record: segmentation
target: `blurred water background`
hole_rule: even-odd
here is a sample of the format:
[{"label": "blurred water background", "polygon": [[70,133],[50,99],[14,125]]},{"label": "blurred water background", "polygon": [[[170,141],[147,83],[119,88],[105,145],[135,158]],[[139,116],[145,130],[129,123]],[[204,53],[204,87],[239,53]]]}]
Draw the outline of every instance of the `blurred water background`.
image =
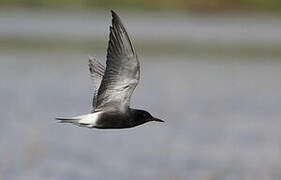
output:
[{"label": "blurred water background", "polygon": [[[49,179],[75,180],[106,179],[153,179],[170,180],[185,179],[208,180],[245,180],[281,180],[281,60],[281,33],[280,2],[275,0],[265,1],[222,1],[218,0],[208,1],[137,1],[84,1],[10,1],[0,0],[0,108],[1,116],[0,137],[0,179],[6,180]],[[87,113],[91,110],[91,82],[88,70],[88,55],[93,55],[105,64],[106,49],[108,38],[108,27],[111,22],[110,9],[114,9],[122,18],[133,40],[141,65],[141,80],[132,98],[132,107],[149,110],[153,115],[167,121],[163,124],[150,123],[132,129],[114,130],[101,130],[81,128],[63,124],[57,124],[54,119],[57,116],[69,116]]]}]

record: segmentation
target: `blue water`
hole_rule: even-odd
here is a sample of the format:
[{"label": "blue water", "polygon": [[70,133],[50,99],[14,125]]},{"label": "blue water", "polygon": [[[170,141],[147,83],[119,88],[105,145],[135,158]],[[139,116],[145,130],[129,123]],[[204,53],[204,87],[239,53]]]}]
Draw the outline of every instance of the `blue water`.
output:
[{"label": "blue water", "polygon": [[258,62],[247,59],[234,59],[228,61],[209,59],[199,59],[187,57],[162,57],[146,56],[142,57],[141,81],[132,98],[132,106],[149,110],[155,116],[166,120],[165,124],[155,123],[150,123],[132,129],[122,130],[100,130],[81,128],[69,125],[55,123],[54,117],[64,115],[78,115],[91,111],[91,85],[87,65],[87,57],[80,54],[14,53],[2,51],[0,69],[1,83],[1,124],[0,128],[1,178],[6,179],[155,179],[183,179],[187,178],[206,179],[219,176],[225,179],[238,179],[248,177],[280,177],[280,130],[281,102],[280,63],[272,61],[267,63]]},{"label": "blue water", "polygon": [[[131,107],[149,110],[153,116],[163,119],[166,123],[149,123],[132,129],[114,130],[101,130],[81,128],[66,124],[57,124],[54,119],[57,116],[67,116],[78,115],[90,112],[92,93],[87,58],[88,54],[61,50],[57,51],[31,49],[25,50],[18,47],[0,49],[0,115],[1,119],[0,134],[0,179],[49,179],[75,180],[106,179],[203,179],[281,179],[281,172],[281,119],[281,78],[281,68],[280,57],[246,57],[238,55],[210,57],[206,56],[182,54],[149,54],[139,51],[141,66],[141,80],[132,97]],[[41,29],[43,25],[34,29],[36,22],[51,24],[51,14],[45,18],[28,14],[24,16],[15,15],[8,18],[2,12],[0,22],[20,22],[26,20],[28,25],[21,33],[13,24],[6,24],[0,33],[0,39],[11,36],[24,37],[33,37],[33,32],[39,32],[34,37],[38,38],[42,35],[52,38],[59,36],[60,28]],[[212,38],[214,33],[227,41],[239,36],[238,41],[251,32],[243,32],[243,22],[252,28],[263,26],[256,21],[242,21],[242,26],[237,20],[230,28],[232,33],[226,34],[213,31],[215,26],[223,33],[227,26],[219,21],[217,26],[200,18],[191,18],[193,23],[179,26],[177,32],[185,33],[184,28],[189,27],[196,29],[207,27],[204,40],[208,41],[208,33]],[[272,36],[277,37],[273,43],[279,42],[280,34],[275,36],[273,32],[279,32],[272,21],[268,21],[264,29],[257,29],[249,38],[258,42],[271,42]],[[60,16],[55,22],[59,28],[64,21],[70,27],[86,24],[81,17],[70,19],[77,16]],[[66,38],[70,36],[86,38],[92,33],[91,27],[85,27],[83,31],[65,30]],[[96,58],[103,60],[106,52],[96,52]],[[155,27],[140,36],[148,37]],[[99,25],[106,20],[99,13]],[[92,34],[98,37],[102,36],[101,30]],[[178,39],[171,32],[170,39]],[[161,27],[167,22],[160,19]],[[268,32],[264,36],[258,36],[263,32]],[[134,36],[138,37],[138,30]],[[139,29],[132,25],[133,29]]]}]

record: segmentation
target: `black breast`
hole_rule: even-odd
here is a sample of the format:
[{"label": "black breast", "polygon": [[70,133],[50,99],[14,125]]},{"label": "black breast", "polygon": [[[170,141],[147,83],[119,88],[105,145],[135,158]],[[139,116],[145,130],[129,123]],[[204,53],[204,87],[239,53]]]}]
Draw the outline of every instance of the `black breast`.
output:
[{"label": "black breast", "polygon": [[98,119],[95,127],[97,128],[104,129],[116,129],[134,127],[135,125],[135,123],[129,112],[124,113],[117,111],[108,111],[100,114],[100,116]]}]

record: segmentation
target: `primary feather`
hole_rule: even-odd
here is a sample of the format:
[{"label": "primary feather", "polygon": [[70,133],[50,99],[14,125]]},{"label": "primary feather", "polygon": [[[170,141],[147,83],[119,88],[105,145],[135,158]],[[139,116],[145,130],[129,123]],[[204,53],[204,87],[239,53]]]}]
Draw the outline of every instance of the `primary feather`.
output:
[{"label": "primary feather", "polygon": [[111,11],[112,15],[112,26],[110,26],[110,38],[108,43],[107,56],[106,67],[105,72],[98,91],[96,106],[96,110],[100,109],[105,108],[114,104],[115,108],[119,108],[121,110],[127,109],[130,104],[130,98],[133,92],[139,81],[140,75],[140,67],[138,59],[128,34],[125,28],[117,14],[113,11]]},{"label": "primary feather", "polygon": [[93,92],[92,109],[93,107],[92,112],[96,111],[95,110],[97,101],[97,95],[102,79],[104,74],[105,68],[100,62],[93,57],[91,56],[89,56],[89,69],[91,76],[91,78],[93,82],[93,88],[94,94]]}]

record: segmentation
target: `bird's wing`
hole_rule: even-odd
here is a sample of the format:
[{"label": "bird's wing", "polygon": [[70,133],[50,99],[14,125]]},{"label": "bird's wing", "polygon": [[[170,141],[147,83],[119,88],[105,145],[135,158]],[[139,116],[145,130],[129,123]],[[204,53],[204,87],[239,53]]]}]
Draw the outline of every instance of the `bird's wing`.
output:
[{"label": "bird's wing", "polygon": [[92,111],[93,113],[96,107],[97,99],[98,88],[99,89],[103,76],[104,76],[105,68],[100,62],[93,57],[91,56],[89,56],[89,69],[92,81],[93,81],[93,88],[94,94],[93,92],[92,109],[93,107]]},{"label": "bird's wing", "polygon": [[110,38],[108,43],[107,54],[106,69],[98,92],[97,101],[97,109],[105,107],[108,105],[114,105],[120,109],[128,108],[130,103],[130,98],[133,92],[139,81],[140,75],[140,67],[138,59],[128,34],[126,30],[121,21],[120,17],[113,11],[111,11],[112,15],[112,26],[110,26]]}]

